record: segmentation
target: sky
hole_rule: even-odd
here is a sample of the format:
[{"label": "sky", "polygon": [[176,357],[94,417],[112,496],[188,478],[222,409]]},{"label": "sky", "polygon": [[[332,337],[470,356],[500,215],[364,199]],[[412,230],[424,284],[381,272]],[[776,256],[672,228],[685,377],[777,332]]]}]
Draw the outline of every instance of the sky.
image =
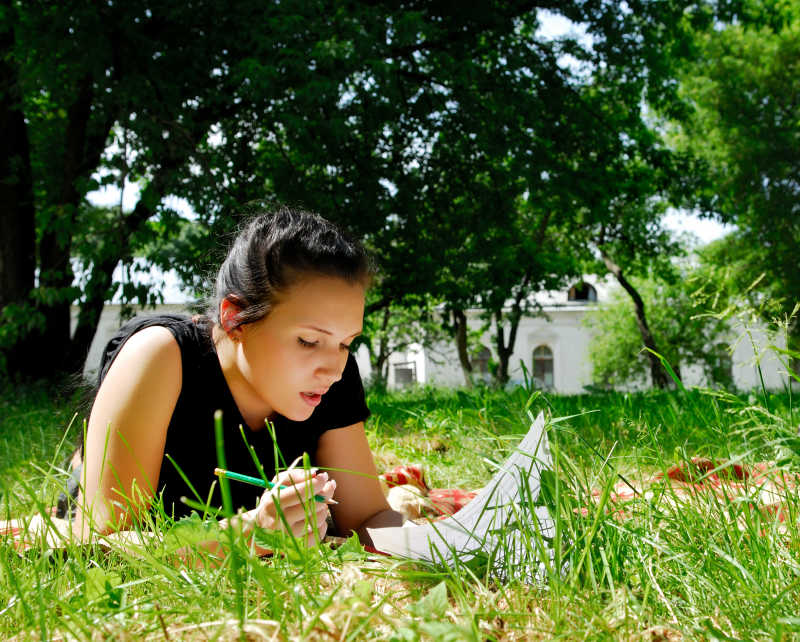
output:
[{"label": "sky", "polygon": [[722,237],[734,229],[734,226],[723,224],[711,219],[701,218],[695,214],[682,210],[673,210],[668,211],[663,220],[663,223],[665,227],[677,233],[691,233],[698,237],[701,243],[704,244]]}]

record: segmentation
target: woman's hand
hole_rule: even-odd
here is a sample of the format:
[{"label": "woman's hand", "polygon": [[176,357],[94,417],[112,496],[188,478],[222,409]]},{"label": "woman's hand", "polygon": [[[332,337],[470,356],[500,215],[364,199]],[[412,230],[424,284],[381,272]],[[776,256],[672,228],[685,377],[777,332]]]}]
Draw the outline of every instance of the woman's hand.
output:
[{"label": "woman's hand", "polygon": [[[291,469],[276,476],[272,482],[277,485],[264,493],[255,512],[255,524],[265,529],[292,533],[295,537],[304,538],[307,545],[315,544],[323,539],[327,530],[328,504],[314,500],[314,495],[320,495],[328,500],[332,499],[337,483],[328,477],[327,472],[308,471],[301,469]],[[280,489],[281,484],[287,488]]]}]

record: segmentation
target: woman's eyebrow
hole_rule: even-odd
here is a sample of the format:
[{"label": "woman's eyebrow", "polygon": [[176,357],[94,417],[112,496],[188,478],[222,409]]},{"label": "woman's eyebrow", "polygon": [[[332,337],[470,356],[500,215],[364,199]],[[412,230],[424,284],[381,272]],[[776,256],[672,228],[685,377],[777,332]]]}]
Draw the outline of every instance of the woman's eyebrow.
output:
[{"label": "woman's eyebrow", "polygon": [[[304,325],[303,328],[310,329],[324,334],[332,337],[332,332],[316,326],[310,325]],[[348,336],[347,338],[355,337],[360,334],[361,334],[362,330],[359,330],[354,333]]]}]

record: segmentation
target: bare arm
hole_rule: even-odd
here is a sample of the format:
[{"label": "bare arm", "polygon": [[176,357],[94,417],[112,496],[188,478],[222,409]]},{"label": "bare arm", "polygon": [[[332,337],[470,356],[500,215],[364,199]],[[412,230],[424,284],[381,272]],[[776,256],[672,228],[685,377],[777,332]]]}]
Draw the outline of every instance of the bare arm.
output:
[{"label": "bare arm", "polygon": [[72,529],[78,537],[85,538],[92,527],[97,531],[105,533],[126,528],[134,515],[148,508],[158,484],[168,425],[181,389],[181,358],[179,346],[170,331],[163,327],[151,327],[139,331],[128,339],[115,359],[101,385],[91,411],[86,435],[81,492],[78,497],[78,511]]},{"label": "bare arm", "polygon": [[335,523],[342,534],[358,533],[361,543],[372,544],[366,532],[366,527],[374,528],[402,525],[403,519],[401,515],[391,509],[381,490],[373,458],[365,435],[363,421],[351,426],[325,432],[320,438],[316,455],[316,464],[323,469],[329,469],[331,478],[336,481],[336,490],[335,499],[340,503],[332,508]]},{"label": "bare arm", "polygon": [[[90,415],[85,443],[83,471],[78,499],[78,512],[73,523],[73,534],[84,540],[92,530],[102,534],[127,529],[134,516],[148,509],[158,485],[168,427],[182,386],[180,349],[169,329],[158,326],[140,330],[128,339],[113,362],[99,390]],[[287,530],[311,543],[325,535],[327,504],[313,502],[310,512],[304,505],[304,495],[293,488],[265,493],[258,507],[236,518],[245,533],[250,533],[253,523],[271,530]],[[332,496],[336,485],[323,475],[314,477],[311,483],[313,493]],[[304,471],[293,471],[276,478],[276,482],[290,486],[306,479]],[[221,551],[216,541],[200,545],[211,552]],[[273,499],[278,496],[285,518],[279,519]],[[222,520],[221,527],[229,527],[229,520]]]}]

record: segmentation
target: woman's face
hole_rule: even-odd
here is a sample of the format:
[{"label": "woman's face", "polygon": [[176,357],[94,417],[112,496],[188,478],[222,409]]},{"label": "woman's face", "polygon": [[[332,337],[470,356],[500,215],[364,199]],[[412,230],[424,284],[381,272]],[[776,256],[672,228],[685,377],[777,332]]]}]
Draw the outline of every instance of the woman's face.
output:
[{"label": "woman's face", "polygon": [[310,276],[302,279],[283,293],[266,318],[259,321],[241,326],[239,357],[237,361],[240,372],[254,393],[269,409],[297,422],[308,419],[331,385],[341,378],[348,356],[349,345],[362,329],[365,295],[365,287],[361,284],[352,284],[336,277]]}]

